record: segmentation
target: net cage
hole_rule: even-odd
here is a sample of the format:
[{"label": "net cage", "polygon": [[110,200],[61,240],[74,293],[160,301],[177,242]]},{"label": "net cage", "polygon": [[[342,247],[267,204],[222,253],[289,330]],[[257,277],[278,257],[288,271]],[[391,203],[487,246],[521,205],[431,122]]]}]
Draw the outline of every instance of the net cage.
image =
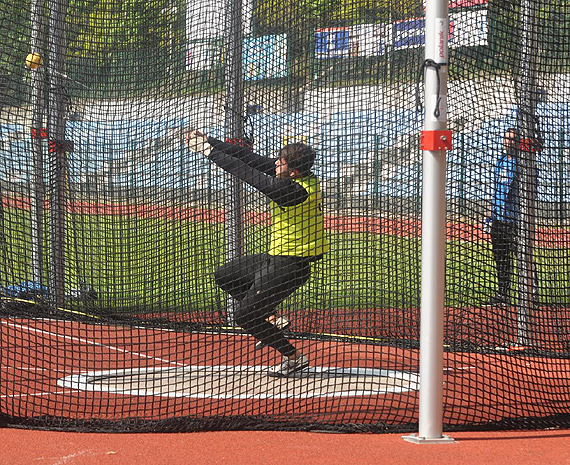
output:
[{"label": "net cage", "polygon": [[[274,429],[360,431],[410,431],[417,428],[421,273],[422,155],[420,136],[424,122],[425,6],[420,0],[193,0],[0,0],[0,189],[0,423],[9,426],[115,431],[187,431],[211,429]],[[570,276],[570,2],[563,0],[449,0],[448,89],[437,97],[444,99],[454,147],[446,152],[446,223],[443,423],[445,429],[569,427]],[[319,204],[307,221],[323,225],[318,252],[285,253],[275,237],[285,226],[275,220],[313,201]],[[288,158],[285,176],[276,174],[282,147],[312,148],[317,155],[309,175],[294,170],[295,162]],[[293,348],[309,360],[290,376],[275,376],[274,369]],[[236,269],[242,282],[220,284],[224,263],[243,263],[250,258],[253,264]],[[285,200],[276,185],[302,194]],[[255,320],[266,334],[250,325]]]}]

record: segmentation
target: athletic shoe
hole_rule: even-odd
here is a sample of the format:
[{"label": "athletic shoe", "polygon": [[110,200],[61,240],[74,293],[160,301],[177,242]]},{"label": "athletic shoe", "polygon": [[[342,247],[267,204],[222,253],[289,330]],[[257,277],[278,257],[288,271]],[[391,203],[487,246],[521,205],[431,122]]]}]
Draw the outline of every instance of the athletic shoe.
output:
[{"label": "athletic shoe", "polygon": [[268,374],[269,376],[280,377],[286,377],[292,374],[300,371],[305,368],[309,366],[309,361],[305,355],[301,354],[295,359],[290,359],[284,356],[282,363],[279,365],[269,369]]},{"label": "athletic shoe", "polygon": [[[289,327],[291,323],[290,322],[287,318],[283,317],[278,317],[275,321],[274,325],[278,328],[282,330],[283,330]],[[255,349],[258,350],[263,348],[267,346],[268,345],[262,342],[263,341],[258,341],[255,345]]]}]

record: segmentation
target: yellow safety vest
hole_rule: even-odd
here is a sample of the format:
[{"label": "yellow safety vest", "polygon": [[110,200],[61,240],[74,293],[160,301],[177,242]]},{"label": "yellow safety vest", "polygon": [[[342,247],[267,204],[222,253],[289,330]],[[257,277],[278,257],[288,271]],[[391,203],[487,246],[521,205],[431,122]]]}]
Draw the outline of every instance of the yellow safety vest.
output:
[{"label": "yellow safety vest", "polygon": [[303,203],[290,207],[281,207],[271,200],[272,223],[271,232],[271,244],[268,254],[272,255],[306,257],[312,257],[324,254],[329,250],[329,245],[324,232],[324,222],[322,208],[322,198],[319,180],[312,174],[306,177],[293,179],[308,191],[308,197]]}]

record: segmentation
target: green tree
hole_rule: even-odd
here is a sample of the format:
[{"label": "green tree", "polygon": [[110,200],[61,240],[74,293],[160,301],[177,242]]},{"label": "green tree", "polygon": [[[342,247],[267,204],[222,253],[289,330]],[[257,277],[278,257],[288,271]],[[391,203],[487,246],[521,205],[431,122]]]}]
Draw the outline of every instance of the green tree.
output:
[{"label": "green tree", "polygon": [[79,80],[86,83],[97,84],[97,88],[107,88],[114,91],[121,88],[140,89],[147,89],[158,84],[169,75],[174,54],[178,57],[184,40],[184,0],[71,0],[67,15],[70,20],[68,34],[68,56],[73,58],[71,65],[72,71]]},{"label": "green tree", "polygon": [[307,28],[316,27],[348,26],[357,24],[374,23],[379,23],[421,15],[423,11],[422,0],[286,0],[259,0],[253,9],[256,23],[261,32],[285,32]]},{"label": "green tree", "polygon": [[30,28],[29,7],[29,0],[20,1],[0,0],[0,33],[3,43],[10,46],[4,46],[0,47],[0,108],[4,105],[18,103],[18,96],[22,94],[22,85],[26,71],[24,64],[26,55],[30,52],[29,47],[29,32]]},{"label": "green tree", "polygon": [[78,53],[112,53],[136,50],[146,50],[158,47],[164,47],[168,45],[171,39],[173,19],[173,13],[182,9],[179,0],[156,0],[152,1],[144,0],[99,0],[94,2],[74,0],[69,13],[74,16],[73,28],[75,32],[71,38],[70,47]]},{"label": "green tree", "polygon": [[343,0],[337,4],[335,9],[331,13],[330,18],[332,22],[345,25],[351,25],[367,23],[380,23],[417,16],[422,14],[422,7],[421,2],[413,0],[396,1],[392,0]]}]

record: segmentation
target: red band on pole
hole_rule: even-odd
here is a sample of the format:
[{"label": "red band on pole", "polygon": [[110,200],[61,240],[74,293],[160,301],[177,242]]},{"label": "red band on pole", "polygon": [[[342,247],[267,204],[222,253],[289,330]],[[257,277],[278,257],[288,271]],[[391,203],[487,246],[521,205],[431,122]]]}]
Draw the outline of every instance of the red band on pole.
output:
[{"label": "red band on pole", "polygon": [[425,130],[421,132],[420,148],[424,151],[452,150],[452,130]]},{"label": "red band on pole", "polygon": [[47,139],[48,137],[48,133],[47,128],[31,128],[31,138],[34,139]]},{"label": "red band on pole", "polygon": [[539,140],[535,138],[527,138],[525,139],[521,139],[519,147],[519,150],[530,153],[535,153],[539,152],[543,149]]}]

